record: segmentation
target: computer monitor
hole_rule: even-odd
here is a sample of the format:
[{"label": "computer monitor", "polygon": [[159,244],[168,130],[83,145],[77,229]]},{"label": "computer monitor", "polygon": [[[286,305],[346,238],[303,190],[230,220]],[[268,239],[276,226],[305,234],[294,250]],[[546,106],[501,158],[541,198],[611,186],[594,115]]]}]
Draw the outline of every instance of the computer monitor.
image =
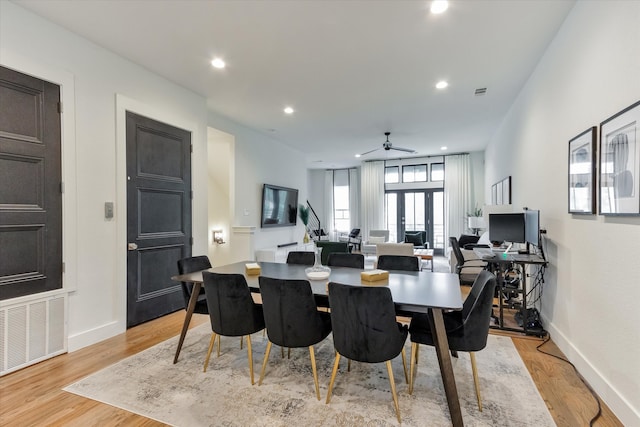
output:
[{"label": "computer monitor", "polygon": [[489,214],[489,239],[493,242],[525,243],[525,217],[524,213],[503,213],[499,214]]},{"label": "computer monitor", "polygon": [[539,247],[540,233],[540,223],[539,219],[540,211],[528,209],[524,211],[525,219],[525,239],[526,243]]}]

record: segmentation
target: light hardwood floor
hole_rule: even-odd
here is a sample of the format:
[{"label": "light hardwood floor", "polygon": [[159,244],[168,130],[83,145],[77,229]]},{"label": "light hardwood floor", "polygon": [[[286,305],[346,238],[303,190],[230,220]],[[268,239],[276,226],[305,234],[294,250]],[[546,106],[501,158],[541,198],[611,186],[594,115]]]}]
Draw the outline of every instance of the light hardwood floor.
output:
[{"label": "light hardwood floor", "polygon": [[[136,426],[157,426],[163,424],[114,407],[64,392],[62,388],[96,371],[178,334],[184,318],[184,310],[130,329],[125,333],[89,347],[48,360],[0,378],[0,426],[113,426],[117,425]],[[520,337],[513,340],[558,426],[587,426],[597,407],[591,395],[570,366],[559,360],[536,351],[536,347],[543,341],[533,337]],[[595,426],[623,426],[603,403],[603,416],[596,421]],[[560,356],[562,352],[550,341],[542,348]],[[206,316],[194,315],[191,327],[209,321]]]}]

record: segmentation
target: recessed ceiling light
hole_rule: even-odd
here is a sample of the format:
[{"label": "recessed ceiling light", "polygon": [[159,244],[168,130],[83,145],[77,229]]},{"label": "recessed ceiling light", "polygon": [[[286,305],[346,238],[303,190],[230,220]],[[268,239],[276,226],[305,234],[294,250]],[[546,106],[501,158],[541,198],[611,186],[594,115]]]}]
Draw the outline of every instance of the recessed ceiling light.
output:
[{"label": "recessed ceiling light", "polygon": [[445,151],[449,148],[447,146],[443,146],[439,148],[443,151]]},{"label": "recessed ceiling light", "polygon": [[289,114],[293,114],[294,110],[292,107],[285,107],[283,111],[285,112],[283,113]]},{"label": "recessed ceiling light", "polygon": [[440,81],[434,86],[438,89],[443,89],[447,87],[448,87],[448,82],[443,80],[444,81]]},{"label": "recessed ceiling light", "polygon": [[431,13],[438,14],[445,12],[448,8],[448,1],[444,0],[435,0],[433,1],[432,1],[430,9]]},{"label": "recessed ceiling light", "polygon": [[355,154],[356,159],[357,158],[361,157],[361,154]]},{"label": "recessed ceiling light", "polygon": [[221,69],[225,68],[226,64],[225,63],[222,59],[218,58],[214,58],[211,62],[211,64],[214,68]]}]

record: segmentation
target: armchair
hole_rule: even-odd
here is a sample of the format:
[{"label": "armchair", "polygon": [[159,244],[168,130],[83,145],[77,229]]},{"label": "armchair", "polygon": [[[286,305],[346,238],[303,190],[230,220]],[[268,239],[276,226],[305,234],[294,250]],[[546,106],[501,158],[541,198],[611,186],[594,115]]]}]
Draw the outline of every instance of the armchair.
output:
[{"label": "armchair", "polygon": [[424,231],[405,231],[405,235],[404,240],[405,243],[412,243],[415,248],[425,249],[429,249],[429,243],[427,239],[427,232],[423,230]]},{"label": "armchair", "polygon": [[367,240],[362,242],[361,249],[361,253],[365,255],[376,255],[376,245],[380,243],[387,243],[389,239],[389,230],[370,230]]},{"label": "armchair", "polygon": [[362,239],[360,235],[360,228],[353,228],[348,235],[345,233],[341,233],[339,236],[338,241],[342,242],[346,242],[350,247],[352,247],[356,250],[360,250],[361,243]]}]

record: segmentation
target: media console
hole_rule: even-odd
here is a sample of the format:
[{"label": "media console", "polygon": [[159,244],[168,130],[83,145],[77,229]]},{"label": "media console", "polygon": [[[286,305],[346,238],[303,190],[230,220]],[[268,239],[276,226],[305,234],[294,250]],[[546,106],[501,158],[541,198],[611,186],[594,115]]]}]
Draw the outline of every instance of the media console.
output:
[{"label": "media console", "polygon": [[256,255],[256,261],[285,263],[289,252],[294,251],[314,251],[315,246],[313,242],[307,243],[301,243],[293,242],[291,243],[280,244],[276,246],[256,250],[255,257]]}]

